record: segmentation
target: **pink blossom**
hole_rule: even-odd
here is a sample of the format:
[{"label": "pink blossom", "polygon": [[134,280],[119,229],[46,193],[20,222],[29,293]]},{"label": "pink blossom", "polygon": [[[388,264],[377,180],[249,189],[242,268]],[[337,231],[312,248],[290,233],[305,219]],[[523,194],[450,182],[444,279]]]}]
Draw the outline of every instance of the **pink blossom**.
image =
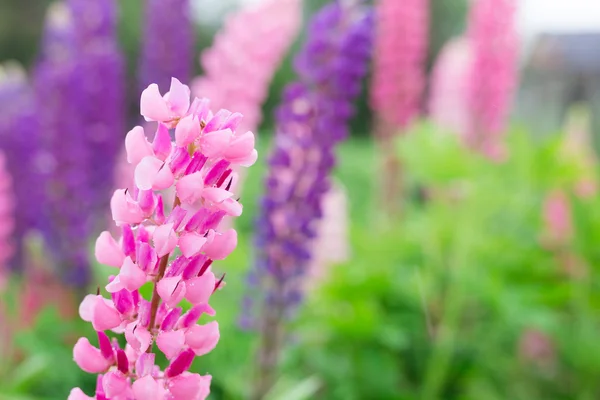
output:
[{"label": "pink blossom", "polygon": [[515,20],[516,6],[516,0],[478,0],[473,2],[469,16],[467,36],[471,42],[473,62],[470,70],[471,81],[468,100],[470,115],[470,124],[466,132],[468,144],[493,158],[497,158],[502,155],[503,151],[502,135],[506,129],[513,96],[518,80],[518,50],[519,46]]},{"label": "pink blossom", "polygon": [[[128,188],[116,190],[111,201],[112,218],[123,233],[117,241],[109,232],[102,232],[96,241],[95,254],[98,262],[120,269],[117,275],[110,277],[105,289],[110,295],[110,300],[99,294],[86,296],[79,308],[81,319],[91,322],[98,334],[99,349],[84,338],[79,339],[74,349],[74,360],[86,372],[99,374],[95,398],[133,399],[138,400],[204,399],[209,395],[211,377],[187,372],[195,357],[207,354],[215,347],[219,339],[218,324],[215,320],[199,326],[197,322],[203,312],[214,317],[214,311],[208,303],[212,294],[221,283],[211,269],[212,261],[226,258],[237,246],[237,233],[234,229],[223,230],[218,226],[225,215],[236,216],[241,214],[242,208],[231,191],[235,168],[253,163],[257,156],[252,132],[236,132],[242,115],[224,110],[214,114],[207,108],[208,101],[189,98],[190,90],[174,78],[169,91],[163,96],[156,85],[150,85],[141,95],[141,112],[148,121],[157,121],[158,127],[153,143],[147,139],[143,128],[137,127],[128,133],[125,142],[127,161],[131,165]],[[161,351],[171,362],[163,373],[154,363],[155,350]],[[111,343],[104,331],[124,334],[127,344],[123,350],[115,342]],[[144,299],[138,289],[150,281],[154,287],[151,299]],[[194,307],[184,315],[178,305],[185,297]],[[69,398],[75,400],[90,398],[79,389],[73,389]],[[173,193],[172,204],[164,204],[167,192]],[[175,142],[169,138],[169,129],[175,130]]]},{"label": "pink blossom", "polygon": [[378,134],[385,137],[393,136],[398,130],[407,128],[420,113],[422,97],[425,86],[425,66],[428,44],[429,14],[429,0],[379,0],[376,11],[378,20],[371,94],[371,104],[381,124]]},{"label": "pink blossom", "polygon": [[232,121],[233,129],[238,128],[241,132],[256,131],[261,120],[261,107],[267,95],[270,82],[276,70],[300,28],[302,13],[300,0],[268,0],[256,5],[245,8],[228,18],[222,31],[216,35],[213,45],[202,54],[200,59],[205,75],[196,79],[192,86],[193,93],[199,96],[205,96],[211,99],[211,104],[214,109],[226,108],[239,110],[244,116],[243,120]]}]

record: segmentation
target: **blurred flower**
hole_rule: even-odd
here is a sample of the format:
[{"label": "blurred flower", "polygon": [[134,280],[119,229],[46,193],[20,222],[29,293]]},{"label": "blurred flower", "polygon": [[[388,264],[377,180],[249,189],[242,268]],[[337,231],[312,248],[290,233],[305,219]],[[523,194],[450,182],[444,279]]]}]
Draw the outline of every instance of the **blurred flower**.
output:
[{"label": "blurred flower", "polygon": [[346,192],[344,186],[339,182],[332,182],[330,189],[324,194],[321,200],[322,218],[316,223],[316,238],[312,241],[311,246],[312,258],[307,269],[307,273],[304,285],[306,291],[317,286],[326,279],[328,272],[330,266],[348,261],[350,255],[349,240],[348,236],[349,232],[348,201]]},{"label": "blurred flower", "polygon": [[466,132],[467,143],[492,158],[502,158],[505,151],[502,141],[502,136],[506,129],[513,95],[517,85],[518,75],[518,50],[519,46],[515,23],[516,0],[475,0],[472,5],[469,16],[467,38],[471,41],[473,62],[470,74],[471,80],[468,101],[471,118],[470,126]]},{"label": "blurred flower", "polygon": [[299,30],[302,16],[301,0],[267,0],[257,5],[246,7],[227,19],[223,28],[215,37],[212,47],[204,51],[200,59],[205,75],[196,79],[191,89],[195,95],[211,98],[211,108],[218,110],[222,108],[235,109],[243,113],[244,118],[240,126],[242,130],[256,131],[261,120],[261,107],[268,93],[269,85],[276,70]]},{"label": "blurred flower", "polygon": [[544,230],[546,239],[551,247],[560,246],[566,246],[572,235],[572,225],[569,200],[564,192],[557,190],[550,193],[545,199],[543,207]]},{"label": "blurred flower", "polygon": [[545,366],[553,362],[556,356],[553,342],[551,338],[545,333],[539,330],[533,328],[524,329],[519,342],[519,356],[525,361],[533,363],[539,366]]},{"label": "blurred flower", "polygon": [[377,116],[379,124],[377,133],[384,137],[393,136],[398,130],[407,128],[410,124],[420,113],[422,97],[425,86],[425,66],[428,44],[429,16],[429,0],[408,0],[404,1],[390,0],[378,0],[376,9],[377,21],[377,33],[375,43],[374,66],[371,94],[371,105]]},{"label": "blurred flower", "polygon": [[304,47],[296,57],[294,65],[298,75],[298,81],[290,84],[285,89],[276,116],[276,133],[269,161],[269,167],[257,230],[257,258],[255,267],[247,279],[259,292],[245,299],[242,326],[254,326],[253,298],[260,299],[261,331],[261,345],[259,351],[259,377],[253,397],[261,398],[271,389],[283,339],[282,321],[292,311],[302,298],[302,286],[311,257],[311,242],[316,236],[316,222],[322,217],[321,202],[330,187],[329,175],[335,164],[335,146],[348,136],[348,123],[354,112],[353,102],[360,92],[362,79],[366,73],[371,51],[373,20],[371,9],[354,2],[347,4],[337,1],[323,7],[312,19]]},{"label": "blurred flower", "polygon": [[38,208],[43,207],[46,217],[44,230],[49,249],[59,268],[62,276],[69,283],[76,286],[83,286],[89,282],[90,275],[87,248],[90,231],[90,208],[94,194],[90,180],[90,150],[84,134],[86,128],[79,107],[87,101],[84,91],[86,76],[78,57],[76,37],[71,10],[64,4],[56,3],[49,10],[45,27],[42,51],[34,72],[34,84],[41,138],[50,156],[44,162],[43,170],[47,173],[48,181],[46,187],[47,201],[34,206]]},{"label": "blurred flower", "polygon": [[191,75],[191,71],[194,47],[194,31],[190,15],[191,10],[190,0],[146,0],[144,14],[143,42],[139,67],[140,90],[146,87],[151,83],[156,83],[161,87],[167,87],[172,76],[185,83],[189,82]]},{"label": "blurred flower", "polygon": [[358,96],[370,55],[373,17],[370,10],[357,6],[346,7],[338,1],[323,8],[312,20],[306,44],[295,60],[295,66],[300,79],[286,88],[283,94],[283,101],[277,112],[277,128],[274,146],[269,159],[270,170],[266,180],[266,192],[262,202],[261,217],[258,222],[258,258],[255,273],[258,278],[264,281],[262,287],[270,296],[269,301],[287,309],[296,304],[301,296],[300,285],[311,257],[311,241],[316,235],[315,223],[322,217],[321,202],[330,185],[329,175],[335,163],[334,152],[336,144],[347,137],[348,122],[354,112],[352,102]]},{"label": "blurred flower", "polygon": [[45,201],[42,176],[42,171],[46,165],[43,151],[40,141],[40,135],[34,100],[32,91],[26,79],[25,71],[19,66],[14,64],[0,65],[0,129],[0,148],[4,153],[6,171],[12,176],[12,189],[15,201],[13,213],[14,223],[11,236],[15,247],[14,256],[10,263],[11,269],[22,269],[23,259],[23,240],[27,232],[32,229],[41,229],[43,218],[41,205]]},{"label": "blurred flower", "polygon": [[125,110],[125,68],[124,59],[118,46],[117,35],[117,12],[115,0],[66,0],[74,19],[73,26],[76,42],[76,51],[80,72],[86,78],[81,81],[81,95],[78,111],[81,122],[85,127],[82,133],[86,140],[89,151],[89,179],[93,183],[91,201],[93,215],[99,215],[108,205],[113,186],[114,167],[119,148],[123,138]]},{"label": "blurred flower", "polygon": [[438,56],[432,74],[432,80],[429,104],[429,112],[432,119],[438,124],[463,137],[465,136],[470,124],[469,91],[471,80],[471,68],[473,61],[473,53],[471,43],[467,38],[456,38],[446,44]]},{"label": "blurred flower", "polygon": [[[125,137],[127,159],[134,169],[131,188],[115,190],[111,202],[112,219],[122,230],[122,236],[118,241],[106,230],[96,240],[95,255],[98,262],[118,269],[118,275],[110,276],[105,289],[112,296],[108,300],[99,294],[86,296],[79,308],[80,318],[91,323],[97,332],[98,348],[86,338],[80,338],[73,349],[74,360],[82,370],[99,375],[95,398],[162,399],[205,399],[209,394],[211,377],[187,372],[195,357],[210,353],[220,338],[218,323],[214,321],[201,325],[196,323],[203,314],[215,315],[209,303],[210,296],[222,285],[223,278],[217,279],[211,268],[212,261],[226,258],[237,246],[237,233],[232,228],[221,232],[219,225],[224,216],[240,216],[243,209],[230,190],[235,174],[233,166],[251,166],[257,159],[252,132],[236,132],[242,115],[223,110],[213,114],[208,108],[208,100],[195,98],[190,104],[190,89],[173,77],[168,96],[162,96],[156,84],[151,84],[141,93],[140,110],[145,119],[159,123],[152,144],[148,140],[143,127],[137,125]],[[169,366],[162,372],[155,364],[154,343],[169,361]],[[126,344],[124,348],[105,334],[106,330],[125,334]],[[154,285],[151,300],[144,299],[138,290],[149,281]],[[168,189],[176,192],[172,207],[166,207],[164,194]],[[69,400],[88,398],[80,388],[72,389]],[[184,298],[193,306],[186,313],[178,306]],[[175,142],[171,140],[169,129],[174,129]]]}]

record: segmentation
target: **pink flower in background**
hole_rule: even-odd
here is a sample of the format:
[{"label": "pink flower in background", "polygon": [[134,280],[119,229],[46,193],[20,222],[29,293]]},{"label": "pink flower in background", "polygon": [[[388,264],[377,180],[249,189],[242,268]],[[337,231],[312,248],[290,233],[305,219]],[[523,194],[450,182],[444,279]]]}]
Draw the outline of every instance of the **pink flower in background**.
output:
[{"label": "pink flower in background", "polygon": [[545,233],[549,241],[554,245],[563,245],[567,243],[572,234],[572,225],[569,202],[568,198],[564,192],[557,190],[550,193],[546,198],[543,207],[543,218],[545,226]]},{"label": "pink flower in background", "polygon": [[397,130],[406,128],[420,113],[422,96],[425,86],[425,66],[428,44],[429,16],[429,0],[378,0],[377,5],[377,37],[375,47],[375,54],[371,93],[371,106],[376,113],[380,123],[379,135],[388,136],[393,135]]},{"label": "pink flower in background", "polygon": [[469,92],[471,81],[471,69],[473,62],[473,54],[471,41],[466,38],[456,38],[447,43],[439,54],[432,72],[432,79],[429,103],[429,111],[431,119],[452,132],[464,137],[469,127],[470,121]]},{"label": "pink flower in background", "polygon": [[12,238],[14,227],[14,197],[12,191],[12,180],[6,169],[6,160],[4,154],[0,151],[0,294],[5,287],[8,277],[8,263],[14,252],[14,245],[12,242]]},{"label": "pink flower in background", "polygon": [[307,291],[319,285],[319,283],[325,280],[328,274],[329,267],[348,261],[350,257],[348,200],[345,188],[341,183],[334,181],[331,187],[326,193],[321,200],[322,218],[318,221],[316,231],[316,238],[312,240],[312,258],[308,268],[305,284]]},{"label": "pink flower in background", "polygon": [[[141,94],[141,112],[147,121],[157,121],[158,127],[152,143],[148,140],[143,127],[137,126],[129,132],[125,140],[127,159],[133,168],[133,183],[129,188],[116,190],[111,200],[112,217],[123,233],[117,240],[107,231],[101,233],[96,242],[95,253],[98,262],[116,268],[105,288],[111,298],[105,298],[99,294],[86,296],[79,308],[80,318],[91,323],[97,332],[97,340],[79,339],[73,350],[74,359],[82,370],[99,375],[95,398],[128,399],[193,400],[204,399],[209,395],[211,376],[187,372],[195,357],[207,354],[215,347],[219,339],[219,328],[216,320],[199,326],[198,321],[203,314],[215,316],[208,299],[222,284],[223,278],[217,278],[211,268],[212,261],[226,258],[237,246],[237,232],[232,229],[223,230],[218,227],[225,216],[235,217],[241,214],[242,208],[231,191],[235,167],[252,165],[257,159],[253,133],[237,130],[243,116],[222,109],[214,115],[208,108],[208,100],[196,98],[190,103],[190,89],[173,78],[170,89],[163,97],[156,84],[152,84]],[[163,372],[155,363],[154,344],[170,362]],[[149,281],[153,286],[152,299],[144,299],[138,290]],[[125,335],[126,345],[122,349],[115,338],[111,340],[104,331]],[[70,393],[69,400],[90,398],[77,388]],[[184,313],[179,304],[184,299],[191,303],[191,309]],[[166,203],[165,192],[173,192],[174,201]],[[169,130],[173,131],[175,139],[172,143]]]},{"label": "pink flower in background", "polygon": [[223,29],[216,35],[212,47],[204,51],[200,59],[205,75],[196,79],[192,86],[192,90],[195,95],[211,99],[211,107],[215,109],[225,108],[238,110],[244,115],[244,119],[240,124],[240,129],[255,131],[262,120],[261,107],[267,95],[271,79],[300,28],[302,15],[301,0],[266,0],[255,6],[245,8],[228,18]]},{"label": "pink flower in background", "polygon": [[518,50],[519,42],[515,25],[516,0],[474,0],[470,11],[467,36],[471,43],[473,54],[473,63],[470,75],[471,81],[469,95],[469,105],[471,116],[471,121],[466,134],[467,143],[471,146],[494,158],[502,156],[503,150],[502,136],[506,129],[512,101],[518,78]]}]

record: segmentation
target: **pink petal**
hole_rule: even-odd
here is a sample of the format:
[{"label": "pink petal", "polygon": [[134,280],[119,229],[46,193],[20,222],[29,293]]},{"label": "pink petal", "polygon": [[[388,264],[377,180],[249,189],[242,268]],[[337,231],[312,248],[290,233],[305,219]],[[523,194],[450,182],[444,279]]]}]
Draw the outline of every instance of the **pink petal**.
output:
[{"label": "pink petal", "polygon": [[93,400],[96,398],[88,396],[79,388],[75,388],[73,389],[72,389],[67,399],[68,400]]},{"label": "pink petal", "polygon": [[100,373],[106,371],[112,363],[104,357],[99,349],[91,345],[87,338],[83,337],[78,340],[73,349],[73,357],[78,366],[84,371],[90,373]]},{"label": "pink petal", "polygon": [[182,116],[186,114],[190,106],[190,91],[189,87],[183,84],[176,78],[171,78],[171,84],[170,89],[166,96],[170,106],[172,112],[178,116]]},{"label": "pink petal", "polygon": [[197,201],[201,197],[204,187],[204,180],[200,171],[184,176],[177,182],[176,187],[177,195],[182,203],[192,204]]},{"label": "pink petal", "polygon": [[224,155],[226,159],[239,159],[247,157],[254,149],[255,145],[255,141],[254,134],[249,131],[241,135],[233,138],[229,144],[228,148],[225,150]]},{"label": "pink petal", "polygon": [[215,348],[218,342],[220,337],[218,324],[215,320],[204,325],[195,325],[188,329],[185,336],[186,344],[194,351],[197,356],[201,356],[207,354]]},{"label": "pink petal", "polygon": [[112,329],[118,327],[121,323],[121,318],[120,314],[114,307],[111,301],[105,299],[101,296],[97,296],[98,298],[95,303],[93,310],[92,323],[93,326],[96,331],[102,331]]},{"label": "pink petal", "polygon": [[184,147],[195,141],[201,132],[200,123],[197,117],[193,115],[190,115],[180,120],[175,129],[175,137],[176,145],[180,147]]},{"label": "pink petal", "polygon": [[155,121],[164,122],[169,121],[172,119],[170,110],[165,100],[160,94],[158,85],[154,84],[150,84],[141,94],[140,108],[140,112],[144,117],[146,121]]},{"label": "pink petal", "polygon": [[160,297],[171,307],[176,305],[184,297],[185,293],[185,286],[183,282],[181,282],[181,276],[176,276],[174,277],[164,278],[159,281],[157,285],[157,291]]},{"label": "pink petal", "polygon": [[161,400],[164,398],[164,394],[160,392],[165,389],[162,389],[152,376],[148,375],[136,380],[132,385],[132,388],[135,399],[142,400]]},{"label": "pink petal", "polygon": [[234,194],[224,189],[212,187],[213,188],[205,188],[202,193],[203,198],[214,203],[219,203],[233,196]]},{"label": "pink petal", "polygon": [[170,253],[174,250],[177,245],[178,239],[177,235],[173,229],[173,223],[168,223],[163,225],[156,227],[153,234],[153,241],[156,252],[159,258]]},{"label": "pink petal", "polygon": [[258,154],[257,150],[252,150],[249,154],[244,157],[238,158],[230,158],[229,160],[232,164],[236,164],[241,166],[248,167],[252,166],[257,160],[258,158]]},{"label": "pink petal", "polygon": [[185,343],[185,335],[184,331],[180,330],[174,331],[161,331],[156,339],[156,343],[158,347],[165,355],[167,359],[171,359],[178,355],[184,347]]},{"label": "pink petal", "polygon": [[142,190],[162,190],[166,189],[172,185],[174,181],[173,175],[170,169],[164,162],[157,158],[152,156],[144,157],[136,168],[134,175],[136,186]]},{"label": "pink petal", "polygon": [[114,398],[126,392],[129,386],[127,379],[120,371],[115,371],[106,373],[102,379],[102,387],[107,399]]},{"label": "pink petal", "polygon": [[[127,257],[124,261],[119,274],[117,278],[119,279],[123,287],[130,292],[139,289],[146,281],[146,274],[134,263],[130,257]],[[112,282],[107,286],[107,292],[112,293],[109,287],[112,283]],[[120,288],[114,291],[120,290],[120,289]]]},{"label": "pink petal", "polygon": [[130,131],[128,133],[125,139],[125,144],[127,155],[127,161],[135,167],[144,157],[153,155],[154,153],[151,146],[146,137],[144,130],[141,126],[136,126]]},{"label": "pink petal", "polygon": [[95,244],[95,257],[99,263],[115,267],[121,266],[124,260],[125,256],[120,246],[108,231],[104,231],[98,237]]},{"label": "pink petal", "polygon": [[243,210],[242,206],[239,202],[235,200],[230,198],[225,200],[221,203],[218,206],[218,208],[224,211],[230,216],[237,217],[241,215]]},{"label": "pink petal", "polygon": [[167,159],[170,154],[172,149],[172,145],[170,136],[168,128],[163,124],[159,122],[152,145],[152,147],[155,153],[156,157],[163,161]]},{"label": "pink petal", "polygon": [[125,224],[137,224],[144,220],[144,215],[138,203],[133,200],[130,195],[125,189],[117,189],[114,193],[111,199],[111,205],[112,217],[118,226],[121,226]]},{"label": "pink petal", "polygon": [[208,303],[209,299],[213,292],[215,287],[216,279],[212,272],[207,271],[202,276],[193,278],[186,281],[186,293],[185,297],[191,304],[195,305]]},{"label": "pink petal", "polygon": [[185,373],[169,380],[168,384],[168,388],[171,394],[173,400],[204,400],[209,395],[210,391],[211,375],[202,376],[198,374]]},{"label": "pink petal", "polygon": [[225,258],[234,250],[237,245],[237,233],[234,229],[230,229],[221,234],[215,234],[211,241],[210,241],[204,246],[203,251],[206,255],[208,257],[214,260],[221,260]]},{"label": "pink petal", "polygon": [[179,247],[182,253],[186,258],[190,258],[197,254],[203,247],[207,240],[204,236],[194,232],[190,232],[183,235],[179,238]]},{"label": "pink petal", "polygon": [[85,296],[85,297],[80,304],[79,309],[79,314],[81,319],[87,322],[91,322],[93,317],[93,311],[96,303],[100,296],[89,294]]},{"label": "pink petal", "polygon": [[125,330],[125,337],[128,343],[132,348],[138,352],[143,353],[147,350],[151,342],[152,338],[151,334],[147,329],[140,325],[136,322],[131,322],[133,323],[128,324]]},{"label": "pink petal", "polygon": [[227,129],[224,130],[216,131],[205,134],[201,136],[200,145],[202,153],[208,157],[211,158],[221,155],[226,150],[233,135],[231,130]]}]

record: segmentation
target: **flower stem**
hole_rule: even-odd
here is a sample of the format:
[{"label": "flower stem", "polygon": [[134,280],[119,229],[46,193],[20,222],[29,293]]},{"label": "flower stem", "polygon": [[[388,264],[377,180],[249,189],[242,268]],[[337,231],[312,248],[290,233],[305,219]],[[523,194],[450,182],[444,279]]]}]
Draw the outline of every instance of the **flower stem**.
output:
[{"label": "flower stem", "polygon": [[[156,316],[160,302],[160,297],[157,291],[158,282],[162,279],[165,273],[169,258],[170,254],[165,254],[160,260],[159,268],[158,273],[154,282],[154,286],[151,301],[150,319],[149,326],[149,331],[152,331],[156,321]],[[149,353],[153,350],[151,345],[147,350]]]}]

